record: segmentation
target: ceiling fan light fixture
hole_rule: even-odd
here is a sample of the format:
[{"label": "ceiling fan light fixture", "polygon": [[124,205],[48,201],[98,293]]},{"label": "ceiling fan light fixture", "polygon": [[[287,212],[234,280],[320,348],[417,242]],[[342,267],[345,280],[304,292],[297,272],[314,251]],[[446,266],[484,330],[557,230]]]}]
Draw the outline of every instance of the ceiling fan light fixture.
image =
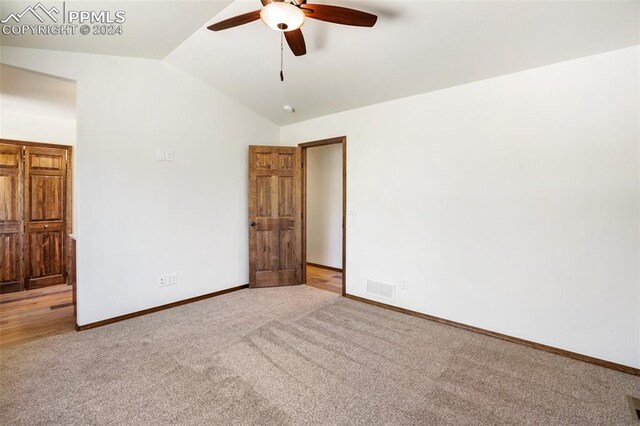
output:
[{"label": "ceiling fan light fixture", "polygon": [[271,28],[277,31],[286,32],[299,29],[304,24],[305,15],[298,7],[286,2],[274,2],[264,6],[260,12],[261,19]]}]

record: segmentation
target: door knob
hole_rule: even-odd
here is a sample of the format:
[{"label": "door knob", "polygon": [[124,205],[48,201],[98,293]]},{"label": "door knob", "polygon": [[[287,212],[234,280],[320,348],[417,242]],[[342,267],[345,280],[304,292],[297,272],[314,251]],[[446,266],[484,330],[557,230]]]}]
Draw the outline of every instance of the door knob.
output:
[{"label": "door knob", "polygon": [[256,226],[256,222],[254,221],[253,220],[250,224],[251,227],[255,227]]},{"label": "door knob", "polygon": [[47,223],[45,226],[44,224],[44,229],[48,229],[49,225]]}]

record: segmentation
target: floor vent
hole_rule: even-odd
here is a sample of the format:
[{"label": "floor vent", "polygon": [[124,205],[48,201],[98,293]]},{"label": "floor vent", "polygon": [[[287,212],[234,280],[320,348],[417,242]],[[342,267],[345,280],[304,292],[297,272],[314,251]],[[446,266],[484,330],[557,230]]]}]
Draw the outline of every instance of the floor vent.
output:
[{"label": "floor vent", "polygon": [[393,301],[395,297],[395,286],[391,284],[384,283],[372,280],[367,280],[367,293],[374,295],[381,298]]},{"label": "floor vent", "polygon": [[630,396],[627,396],[627,398],[632,415],[634,420],[640,421],[640,399],[635,398]]}]

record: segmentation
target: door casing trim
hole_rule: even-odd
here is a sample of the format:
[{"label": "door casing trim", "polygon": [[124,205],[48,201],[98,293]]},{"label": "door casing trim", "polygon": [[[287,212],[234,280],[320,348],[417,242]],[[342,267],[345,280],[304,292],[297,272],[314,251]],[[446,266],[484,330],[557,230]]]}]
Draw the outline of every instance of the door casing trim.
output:
[{"label": "door casing trim", "polygon": [[347,137],[345,136],[331,138],[297,144],[302,150],[302,215],[302,261],[305,266],[303,270],[303,283],[306,283],[307,245],[307,167],[307,149],[315,147],[325,146],[329,145],[342,144],[342,293],[342,297],[347,296],[346,287],[346,275],[347,267],[346,260],[347,238],[346,240],[347,230],[347,224],[346,220],[347,212]]}]

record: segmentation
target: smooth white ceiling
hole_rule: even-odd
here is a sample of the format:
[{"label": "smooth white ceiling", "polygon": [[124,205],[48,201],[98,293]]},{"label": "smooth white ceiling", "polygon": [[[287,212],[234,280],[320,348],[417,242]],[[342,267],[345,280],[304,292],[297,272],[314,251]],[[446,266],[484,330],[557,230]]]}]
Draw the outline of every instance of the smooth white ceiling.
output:
[{"label": "smooth white ceiling", "polygon": [[[203,26],[166,58],[172,64],[215,87],[278,124],[282,125],[389,100],[444,88],[638,44],[640,5],[639,1],[569,2],[543,1],[397,1],[309,0],[316,3],[342,5],[379,14],[378,24],[372,29],[350,27],[309,20],[303,26],[308,48],[307,56],[295,58],[287,48],[285,59],[285,85],[279,82],[280,36],[260,21],[217,33],[209,31]],[[238,0],[208,23],[260,8],[259,0]],[[282,112],[283,103],[291,103],[296,109],[295,115]]]},{"label": "smooth white ceiling", "polygon": [[[81,35],[78,30],[74,36],[29,35],[25,36],[0,35],[0,44],[10,46],[123,56],[162,59],[213,16],[230,4],[233,0],[177,0],[167,1],[145,0],[126,1],[110,0],[78,1],[66,0],[66,10],[112,11],[125,10],[126,23],[122,24],[123,35]],[[0,20],[12,13],[19,13],[28,6],[37,4],[39,0],[23,1],[10,1],[0,0]],[[40,1],[48,9],[54,6],[62,11],[63,0],[55,1]],[[27,15],[21,23],[34,24],[40,23],[34,18]]]},{"label": "smooth white ceiling", "polygon": [[23,69],[0,64],[0,109],[52,117],[60,119],[71,120],[76,119],[76,86],[75,82]]}]

